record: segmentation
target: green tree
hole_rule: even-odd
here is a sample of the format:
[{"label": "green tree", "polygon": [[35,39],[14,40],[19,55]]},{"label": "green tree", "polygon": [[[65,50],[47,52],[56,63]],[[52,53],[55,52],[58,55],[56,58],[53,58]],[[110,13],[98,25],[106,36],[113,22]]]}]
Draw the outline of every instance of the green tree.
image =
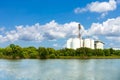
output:
[{"label": "green tree", "polygon": [[76,49],[76,55],[74,56],[86,56],[86,52],[84,47]]},{"label": "green tree", "polygon": [[52,59],[56,58],[55,54],[50,54],[50,58]]},{"label": "green tree", "polygon": [[96,55],[99,56],[104,56],[104,51],[101,49],[96,49],[94,50]]},{"label": "green tree", "polygon": [[104,49],[103,52],[104,50],[104,55],[107,56],[111,56],[110,49]]},{"label": "green tree", "polygon": [[108,49],[110,50],[110,54],[114,54],[114,50],[112,48]]},{"label": "green tree", "polygon": [[0,49],[0,58],[3,58],[4,57],[3,50],[5,49],[1,48]]},{"label": "green tree", "polygon": [[114,55],[116,55],[120,56],[120,50],[115,50],[114,53]]},{"label": "green tree", "polygon": [[56,54],[56,52],[54,48],[46,48],[48,52],[49,56],[51,54]]},{"label": "green tree", "polygon": [[47,49],[43,47],[39,47],[38,49],[38,53],[39,53],[41,59],[46,59],[49,53]]}]

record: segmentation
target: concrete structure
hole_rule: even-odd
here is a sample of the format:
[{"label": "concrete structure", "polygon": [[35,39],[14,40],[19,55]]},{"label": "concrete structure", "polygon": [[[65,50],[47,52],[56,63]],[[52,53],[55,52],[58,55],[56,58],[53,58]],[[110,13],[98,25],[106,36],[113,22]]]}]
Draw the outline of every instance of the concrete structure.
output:
[{"label": "concrete structure", "polygon": [[85,47],[93,49],[95,48],[94,45],[94,40],[89,38],[85,39],[84,40],[84,46],[82,47]]},{"label": "concrete structure", "polygon": [[75,49],[83,47],[94,49],[103,49],[104,43],[100,41],[94,41],[94,40],[90,38],[82,39],[81,34],[80,32],[81,28],[80,24],[78,24],[78,38],[71,38],[67,40],[67,48]]},{"label": "concrete structure", "polygon": [[72,43],[72,48],[75,49],[80,48],[80,39],[78,38],[73,38]]},{"label": "concrete structure", "polygon": [[73,38],[71,38],[67,40],[67,48],[75,49],[83,47],[94,49],[104,49],[104,43],[100,41],[96,41],[92,39],[89,38],[85,39]]},{"label": "concrete structure", "polygon": [[82,47],[83,47],[83,40],[78,38],[71,38],[67,40],[67,48],[76,49]]},{"label": "concrete structure", "polygon": [[104,49],[104,43],[100,41],[95,41],[95,49]]},{"label": "concrete structure", "polygon": [[83,47],[84,47],[84,40],[83,39],[79,39],[80,41],[80,48]]}]

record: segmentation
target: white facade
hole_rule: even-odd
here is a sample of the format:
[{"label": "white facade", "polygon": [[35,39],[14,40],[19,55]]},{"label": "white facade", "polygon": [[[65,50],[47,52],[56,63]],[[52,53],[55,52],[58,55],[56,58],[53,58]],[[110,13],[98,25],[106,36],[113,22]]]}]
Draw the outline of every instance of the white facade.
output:
[{"label": "white facade", "polygon": [[91,39],[88,38],[84,40],[84,47],[85,47],[89,48],[94,49],[94,41],[95,40]]},{"label": "white facade", "polygon": [[100,41],[94,41],[94,40],[89,38],[85,39],[75,38],[71,38],[67,40],[67,48],[75,49],[83,47],[94,49],[103,49],[104,47],[104,43]]},{"label": "white facade", "polygon": [[82,39],[80,39],[80,48],[83,47],[84,47],[84,40]]},{"label": "white facade", "polygon": [[72,44],[72,48],[75,49],[80,48],[80,39],[78,38],[73,38]]},{"label": "white facade", "polygon": [[91,49],[95,49],[95,42],[92,38],[91,40],[91,44],[89,45],[91,45]]},{"label": "white facade", "polygon": [[98,49],[104,49],[104,43],[100,41],[95,41],[95,48]]},{"label": "white facade", "polygon": [[82,47],[83,47],[83,40],[78,38],[71,38],[67,40],[67,48],[76,49]]}]

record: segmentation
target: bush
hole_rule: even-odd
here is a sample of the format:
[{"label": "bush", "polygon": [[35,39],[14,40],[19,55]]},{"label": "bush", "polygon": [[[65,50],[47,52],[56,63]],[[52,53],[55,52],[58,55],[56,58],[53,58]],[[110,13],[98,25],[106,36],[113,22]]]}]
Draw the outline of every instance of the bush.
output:
[{"label": "bush", "polygon": [[51,54],[50,57],[52,59],[54,59],[56,57],[55,54]]}]

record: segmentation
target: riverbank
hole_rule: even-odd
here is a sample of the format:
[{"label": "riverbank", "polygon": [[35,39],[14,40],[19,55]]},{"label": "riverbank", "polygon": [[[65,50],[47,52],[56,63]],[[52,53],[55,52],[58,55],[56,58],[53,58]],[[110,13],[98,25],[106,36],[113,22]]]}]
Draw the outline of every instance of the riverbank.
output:
[{"label": "riverbank", "polygon": [[120,56],[59,56],[59,59],[120,59]]},{"label": "riverbank", "polygon": [[4,48],[0,48],[0,58],[3,59],[120,59],[120,50],[113,50],[112,48],[108,49],[95,49],[85,48],[83,47],[84,48],[79,48],[75,50],[73,49],[69,49],[65,48],[56,50],[53,48],[49,48],[41,47],[37,48],[32,46],[28,47],[21,47],[18,45],[10,44],[8,47]]},{"label": "riverbank", "polygon": [[[120,59],[120,56],[113,55],[115,56],[57,56],[51,57],[49,56],[44,59]],[[4,58],[0,58],[1,59],[43,59],[39,57],[33,58],[23,58],[15,57],[17,58],[9,57],[2,57]]]}]

